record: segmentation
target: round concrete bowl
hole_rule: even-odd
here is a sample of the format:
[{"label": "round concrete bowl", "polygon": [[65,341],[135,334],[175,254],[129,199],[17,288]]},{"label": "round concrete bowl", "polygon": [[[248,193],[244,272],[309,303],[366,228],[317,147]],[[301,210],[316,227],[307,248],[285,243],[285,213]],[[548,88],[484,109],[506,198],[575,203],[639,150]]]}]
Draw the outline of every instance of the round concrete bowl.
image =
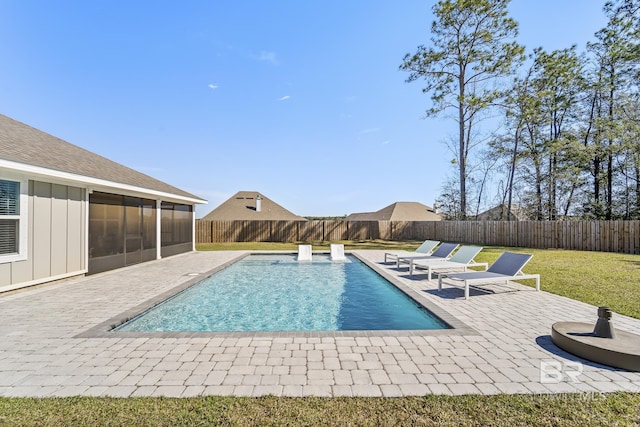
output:
[{"label": "round concrete bowl", "polygon": [[601,338],[593,335],[594,325],[585,323],[571,322],[557,322],[552,325],[552,340],[555,345],[568,352],[584,359],[605,365],[632,371],[640,371],[640,335],[618,330],[615,331],[615,338]]}]

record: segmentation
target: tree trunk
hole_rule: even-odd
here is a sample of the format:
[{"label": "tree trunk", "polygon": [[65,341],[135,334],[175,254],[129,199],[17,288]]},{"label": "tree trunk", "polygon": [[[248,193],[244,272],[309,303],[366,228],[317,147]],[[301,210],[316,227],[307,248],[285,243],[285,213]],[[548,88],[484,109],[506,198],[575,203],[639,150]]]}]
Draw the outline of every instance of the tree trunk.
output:
[{"label": "tree trunk", "polygon": [[635,168],[635,208],[634,219],[640,219],[640,166],[637,165]]},{"label": "tree trunk", "polygon": [[[517,156],[519,141],[519,131],[520,133],[519,126],[515,133],[514,144],[508,180],[507,195],[508,193],[507,212],[509,213],[511,212],[512,202],[513,186]],[[509,215],[509,220],[511,219],[511,215]]]},{"label": "tree trunk", "polygon": [[542,176],[540,162],[536,160],[535,164],[536,184],[536,200],[537,204],[536,213],[536,218],[539,222],[543,220],[542,194]]},{"label": "tree trunk", "polygon": [[601,203],[600,204],[601,199],[600,190],[601,192],[600,185],[600,171],[601,161],[597,154],[593,161],[593,165],[594,169],[593,168],[594,178],[594,201],[593,199],[594,207],[594,213],[597,218],[601,220],[602,214],[600,207]]},{"label": "tree trunk", "polygon": [[[596,149],[591,160],[592,164],[593,184],[593,198],[590,203],[587,199],[587,205],[591,204],[592,210],[592,215],[597,219],[602,219],[601,202],[600,176],[601,170],[601,159],[596,148],[601,145],[600,131],[597,127],[593,136],[593,144]],[[601,116],[601,96],[600,92],[597,88],[592,99],[587,129],[585,135],[584,142],[584,146],[588,148],[589,141],[596,118]],[[598,85],[602,82],[598,81]]]},{"label": "tree trunk", "polygon": [[565,206],[563,214],[565,219],[567,218],[569,213],[574,193],[576,189],[576,185],[577,184],[573,183],[569,194],[567,202]]},{"label": "tree trunk", "polygon": [[551,166],[553,171],[551,175],[552,178],[551,183],[551,192],[550,199],[549,204],[550,202],[549,213],[550,211],[549,220],[553,221],[557,219],[557,173],[557,156],[554,152],[552,155],[552,164]]},{"label": "tree trunk", "polygon": [[613,208],[612,204],[613,198],[613,157],[610,153],[607,158],[607,188],[606,205],[605,220],[611,220],[613,216]]},{"label": "tree trunk", "polygon": [[[611,220],[613,216],[613,150],[614,141],[610,135],[608,145],[609,150],[607,157],[607,186],[606,207],[605,220]],[[614,82],[615,70],[611,68],[610,79],[609,106],[608,116],[609,114],[609,126],[612,126],[614,118],[614,95],[615,91],[614,86]]]},{"label": "tree trunk", "polygon": [[460,219],[465,221],[467,212],[466,193],[466,156],[465,127],[464,115],[465,99],[465,85],[464,78],[465,74],[463,68],[460,73],[459,82],[459,91],[460,99],[458,104],[459,120],[459,168],[460,190]]}]

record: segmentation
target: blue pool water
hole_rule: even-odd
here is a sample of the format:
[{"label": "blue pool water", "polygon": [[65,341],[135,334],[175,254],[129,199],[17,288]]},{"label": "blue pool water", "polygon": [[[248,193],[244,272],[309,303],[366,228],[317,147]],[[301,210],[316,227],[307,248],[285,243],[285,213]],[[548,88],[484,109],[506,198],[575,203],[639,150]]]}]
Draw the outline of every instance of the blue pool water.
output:
[{"label": "blue pool water", "polygon": [[356,258],[349,255],[346,261],[331,261],[328,256],[314,254],[313,261],[297,261],[294,254],[270,255],[251,255],[207,278],[119,327],[120,331],[317,331],[445,329],[446,325]]}]

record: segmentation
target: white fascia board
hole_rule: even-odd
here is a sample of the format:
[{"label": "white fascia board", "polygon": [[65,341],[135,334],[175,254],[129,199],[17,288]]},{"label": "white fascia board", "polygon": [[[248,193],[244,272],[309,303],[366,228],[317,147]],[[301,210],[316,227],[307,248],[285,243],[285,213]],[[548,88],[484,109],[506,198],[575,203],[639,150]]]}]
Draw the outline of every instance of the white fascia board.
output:
[{"label": "white fascia board", "polygon": [[50,169],[6,160],[0,158],[0,168],[4,168],[23,175],[30,179],[45,178],[49,181],[61,184],[79,186],[90,190],[103,191],[112,191],[116,190],[126,195],[131,195],[148,197],[166,201],[193,204],[207,204],[207,200],[196,198],[192,198],[174,194],[131,185],[80,175]]}]

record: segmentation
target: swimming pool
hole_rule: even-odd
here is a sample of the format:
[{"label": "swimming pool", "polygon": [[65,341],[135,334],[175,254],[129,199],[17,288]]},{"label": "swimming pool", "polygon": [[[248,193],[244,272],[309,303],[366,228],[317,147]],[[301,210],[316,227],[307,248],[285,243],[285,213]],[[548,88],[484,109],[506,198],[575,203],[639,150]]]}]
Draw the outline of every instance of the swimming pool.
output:
[{"label": "swimming pool", "polygon": [[138,332],[165,331],[175,332],[184,331],[238,332],[247,331],[347,331],[370,330],[418,330],[449,329],[448,325],[398,289],[355,257],[349,255],[345,261],[331,261],[328,255],[315,254],[312,262],[298,262],[294,254],[253,254],[214,274],[118,327],[116,331],[134,331]]}]

